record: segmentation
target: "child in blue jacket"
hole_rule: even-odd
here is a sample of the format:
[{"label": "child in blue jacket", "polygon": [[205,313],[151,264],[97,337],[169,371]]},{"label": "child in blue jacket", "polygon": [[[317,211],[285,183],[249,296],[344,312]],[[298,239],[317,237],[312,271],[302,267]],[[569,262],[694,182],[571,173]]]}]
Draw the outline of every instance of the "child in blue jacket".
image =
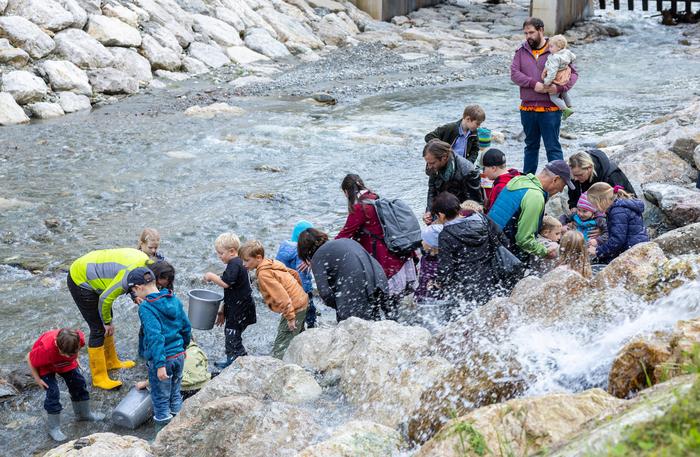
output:
[{"label": "child in blue jacket", "polygon": [[149,268],[141,267],[133,270],[127,276],[128,289],[136,296],[143,299],[139,305],[139,315],[144,331],[144,355],[147,360],[148,371],[154,414],[155,430],[156,434],[181,410],[182,398],[180,391],[186,348],[189,344],[191,336],[191,325],[180,301],[169,289],[158,290],[155,274]]},{"label": "child in blue jacket", "polygon": [[649,238],[643,219],[644,204],[641,200],[633,198],[619,186],[613,187],[603,181],[592,185],[587,192],[588,199],[595,207],[597,211],[605,212],[607,218],[608,240],[600,243],[596,240],[589,240],[589,253],[597,257],[599,261],[607,263],[612,260],[631,247],[642,242],[648,242]]},{"label": "child in blue jacket", "polygon": [[[593,238],[597,239],[598,245],[607,240],[607,223],[605,215],[601,212],[598,212],[591,202],[588,199],[587,192],[584,192],[580,197],[577,203],[576,210],[569,215],[564,215],[560,217],[560,222],[568,228],[572,228],[582,233],[586,242]],[[598,236],[593,236],[593,229],[598,229]]]},{"label": "child in blue jacket", "polygon": [[316,326],[316,309],[313,300],[313,286],[310,268],[304,267],[304,263],[300,260],[297,250],[297,243],[299,235],[305,230],[314,226],[306,220],[301,220],[294,226],[290,240],[286,240],[281,243],[275,258],[283,263],[286,267],[297,271],[300,277],[304,291],[308,294],[309,299],[309,303],[305,320],[306,328],[312,328]]}]

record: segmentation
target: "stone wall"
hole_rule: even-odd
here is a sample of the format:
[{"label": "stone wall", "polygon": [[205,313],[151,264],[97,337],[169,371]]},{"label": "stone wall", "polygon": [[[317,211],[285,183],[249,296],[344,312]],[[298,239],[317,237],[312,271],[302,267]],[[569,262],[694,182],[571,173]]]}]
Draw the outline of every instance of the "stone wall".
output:
[{"label": "stone wall", "polygon": [[594,10],[594,0],[531,0],[531,7],[530,11],[532,16],[541,18],[545,24],[545,32],[549,35],[561,33],[568,29],[571,25],[592,15]]}]

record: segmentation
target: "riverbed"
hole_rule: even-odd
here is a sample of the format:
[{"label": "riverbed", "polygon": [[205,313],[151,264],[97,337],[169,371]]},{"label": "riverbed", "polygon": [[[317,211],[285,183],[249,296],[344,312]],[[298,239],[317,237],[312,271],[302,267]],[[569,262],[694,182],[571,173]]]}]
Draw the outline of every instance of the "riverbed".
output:
[{"label": "riverbed", "polygon": [[[421,152],[424,135],[438,125],[458,119],[465,105],[478,102],[488,112],[484,126],[505,133],[505,143],[496,145],[506,151],[510,166],[522,167],[517,90],[509,81],[509,59],[493,57],[488,66],[500,65],[500,70],[480,72],[472,67],[469,78],[438,86],[396,87],[369,96],[351,91],[335,106],[326,106],[275,91],[259,96],[226,97],[216,77],[202,77],[83,113],[0,130],[0,209],[0,284],[2,317],[0,327],[4,349],[0,355],[0,364],[5,372],[20,366],[31,344],[44,330],[64,325],[87,330],[65,286],[65,270],[72,260],[93,249],[134,246],[142,227],[157,227],[163,238],[161,250],[177,268],[176,291],[183,300],[205,271],[222,271],[212,246],[217,234],[232,230],[245,239],[261,239],[271,256],[299,218],[307,219],[332,234],[342,226],[347,210],[339,184],[346,173],[358,173],[379,195],[407,200],[418,215],[423,211],[427,184]],[[573,48],[578,57],[579,82],[571,93],[577,113],[562,125],[568,139],[561,139],[567,154],[594,143],[598,135],[635,126],[684,106],[691,96],[700,94],[700,60],[690,58],[681,44],[684,27],[666,28],[638,13],[606,14],[607,20],[622,28],[624,35]],[[51,446],[42,428],[42,395],[35,390],[27,402],[7,402],[0,406],[0,428],[3,438],[0,454],[28,455]],[[114,305],[118,350],[123,356],[136,357],[138,319],[135,306],[123,298]],[[245,332],[244,341],[250,355],[265,355],[270,351],[278,318],[258,301],[258,324]],[[184,116],[182,108],[204,101],[223,101],[246,110],[243,116],[202,119]],[[219,329],[209,332],[195,331],[195,336],[213,361],[223,356],[223,332]],[[118,401],[118,394],[93,391],[96,406],[106,412]],[[110,428],[109,422],[93,426],[66,426],[69,437]],[[145,371],[140,367],[122,374],[126,384],[120,395]],[[334,322],[333,311],[321,306],[322,323]],[[440,73],[439,62],[431,62],[423,70]],[[66,407],[70,400],[64,391],[61,400]],[[143,429],[135,433],[146,437],[151,431]],[[353,84],[364,84],[360,72]]]}]

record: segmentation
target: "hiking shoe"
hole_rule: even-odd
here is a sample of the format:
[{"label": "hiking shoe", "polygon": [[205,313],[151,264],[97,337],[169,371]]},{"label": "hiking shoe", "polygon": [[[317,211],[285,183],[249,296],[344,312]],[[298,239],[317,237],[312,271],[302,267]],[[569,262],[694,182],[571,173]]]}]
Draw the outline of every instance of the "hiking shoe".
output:
[{"label": "hiking shoe", "polygon": [[565,108],[563,111],[562,119],[565,120],[573,114],[574,114],[574,110],[571,108]]}]

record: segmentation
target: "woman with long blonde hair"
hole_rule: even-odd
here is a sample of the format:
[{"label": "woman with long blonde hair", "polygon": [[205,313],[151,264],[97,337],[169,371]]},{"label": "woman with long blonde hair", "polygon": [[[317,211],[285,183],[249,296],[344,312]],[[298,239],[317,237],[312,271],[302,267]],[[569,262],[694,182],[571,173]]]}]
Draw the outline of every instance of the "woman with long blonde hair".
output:
[{"label": "woman with long blonde hair", "polygon": [[565,232],[560,241],[559,256],[559,266],[563,265],[580,274],[585,278],[590,279],[592,275],[591,265],[583,234],[579,231],[572,230]]}]

